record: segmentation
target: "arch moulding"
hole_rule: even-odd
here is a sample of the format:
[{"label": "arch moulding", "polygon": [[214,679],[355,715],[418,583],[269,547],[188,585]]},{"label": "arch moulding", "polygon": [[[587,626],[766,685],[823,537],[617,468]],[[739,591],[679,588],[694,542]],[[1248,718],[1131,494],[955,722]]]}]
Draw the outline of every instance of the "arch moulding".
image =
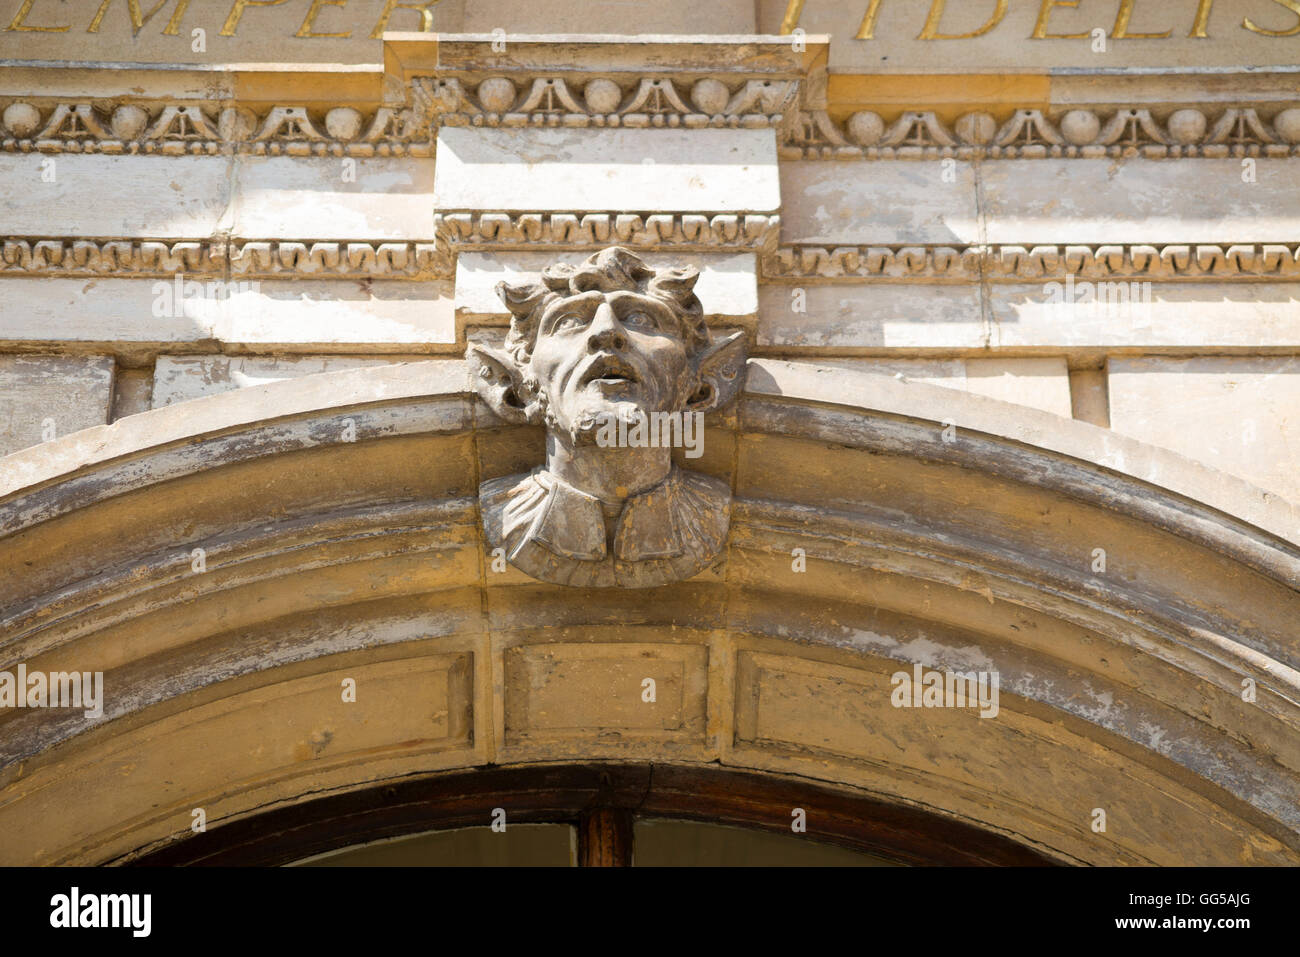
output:
[{"label": "arch moulding", "polygon": [[[156,856],[191,837],[192,809],[204,808],[210,843],[261,816],[315,800],[553,766],[669,766],[677,775],[729,774],[792,782],[932,816],[1064,863],[1300,863],[1300,645],[1300,518],[1292,506],[1238,480],[1090,425],[964,393],[806,363],[752,359],[740,401],[712,417],[695,468],[732,484],[731,530],[721,559],[689,580],[648,590],[545,585],[494,559],[483,543],[477,495],[480,482],[526,469],[541,458],[542,430],[507,425],[472,396],[465,362],[433,361],[351,370],[248,388],[131,416],[0,460],[0,667],[105,673],[104,714],[5,708],[0,716],[0,864],[101,863]],[[997,714],[975,707],[897,707],[895,674],[931,671],[997,674]],[[808,808],[809,836],[818,834],[817,806]],[[1095,809],[1105,810],[1106,831],[1093,831]]]}]

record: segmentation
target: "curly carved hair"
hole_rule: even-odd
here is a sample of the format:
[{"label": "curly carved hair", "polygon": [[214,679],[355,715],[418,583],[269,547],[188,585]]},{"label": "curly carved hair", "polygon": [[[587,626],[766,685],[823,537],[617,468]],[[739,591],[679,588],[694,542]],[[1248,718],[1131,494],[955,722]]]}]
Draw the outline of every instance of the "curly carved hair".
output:
[{"label": "curly carved hair", "polygon": [[522,370],[526,366],[535,343],[540,319],[544,311],[555,301],[594,290],[607,292],[621,290],[636,292],[656,299],[666,304],[678,319],[688,355],[694,355],[708,345],[710,339],[701,304],[693,291],[700,272],[692,267],[655,270],[628,250],[614,245],[594,254],[580,265],[558,264],[543,269],[540,280],[517,284],[497,283],[496,291],[513,316],[504,347]]}]

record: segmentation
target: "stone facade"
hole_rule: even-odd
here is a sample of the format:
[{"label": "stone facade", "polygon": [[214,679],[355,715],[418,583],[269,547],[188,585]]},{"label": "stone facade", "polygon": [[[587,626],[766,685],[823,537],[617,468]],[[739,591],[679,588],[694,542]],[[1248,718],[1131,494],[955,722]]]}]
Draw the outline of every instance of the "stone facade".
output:
[{"label": "stone facade", "polygon": [[[620,5],[415,4],[162,5],[138,26],[136,4],[109,4],[80,18],[45,0],[0,3],[0,519],[0,669],[104,672],[104,714],[0,709],[0,863],[93,863],[134,858],[183,841],[198,806],[211,826],[412,775],[565,762],[709,764],[810,780],[976,826],[1060,862],[1200,864],[1300,861],[1300,593],[1300,101],[1293,63],[1300,16],[1273,2],[1013,4],[1008,12],[869,2],[654,3],[630,28]],[[532,321],[496,291],[579,270],[612,249],[659,277],[689,276],[705,338],[736,361],[707,404],[699,458],[672,452],[672,506],[651,503],[636,544],[554,526],[597,500],[560,496],[544,468],[523,541],[498,516],[531,470],[552,462],[558,426],[504,401],[526,383],[507,350],[512,322]],[[1001,675],[1000,716],[895,706],[890,676],[913,667]],[[567,555],[686,555],[603,577],[525,548],[547,536]],[[109,773],[120,783],[87,808],[83,783]],[[699,517],[669,534],[681,501]]]}]

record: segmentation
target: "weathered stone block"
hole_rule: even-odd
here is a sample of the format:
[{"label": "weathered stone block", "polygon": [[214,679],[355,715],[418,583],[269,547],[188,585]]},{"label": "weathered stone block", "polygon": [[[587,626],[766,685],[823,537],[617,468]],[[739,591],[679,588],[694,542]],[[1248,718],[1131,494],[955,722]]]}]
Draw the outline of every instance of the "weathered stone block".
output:
[{"label": "weathered stone block", "polygon": [[434,163],[428,159],[397,157],[368,159],[309,157],[241,157],[234,176],[235,235],[251,239],[276,239],[425,240],[433,236]]},{"label": "weathered stone block", "polygon": [[[203,355],[177,356],[166,355],[158,358],[153,382],[152,407],[161,407],[227,391],[297,377],[354,368],[391,364],[400,361],[399,357],[377,356],[308,356],[286,357],[207,356]],[[459,364],[461,360],[444,360]]]},{"label": "weathered stone block", "polygon": [[174,282],[157,279],[76,279],[68,278],[0,280],[0,339],[23,342],[62,341],[144,344],[211,341],[295,347],[315,343],[334,346],[348,342],[373,346],[455,344],[456,332],[451,281],[361,280],[235,280],[230,283],[215,278],[198,282],[205,294],[173,296]]},{"label": "weathered stone block", "polygon": [[984,359],[965,359],[965,387],[967,391],[1003,401],[1036,408],[1069,418],[1071,414],[1071,404],[1068,371],[1064,357],[1044,357],[1038,358]]},{"label": "weathered stone block", "polygon": [[107,356],[0,356],[0,456],[87,428],[108,423],[113,387],[114,360]]},{"label": "weathered stone block", "polygon": [[[536,742],[582,734],[621,737],[699,739],[704,732],[707,649],[699,645],[584,643],[527,645],[508,650],[505,664],[507,709],[512,721],[505,730],[508,743]],[[653,681],[653,701],[645,681]]]},{"label": "weathered stone block", "polygon": [[963,244],[979,242],[977,193],[972,165],[963,161],[908,161],[849,163],[830,161],[789,161],[781,163],[782,242],[821,244]]},{"label": "weathered stone block", "polygon": [[229,214],[233,193],[231,187],[234,159],[226,156],[123,156],[63,154],[49,156],[33,153],[1,153],[0,158],[0,182],[6,183],[6,197],[0,217],[0,234],[8,236],[54,236],[184,238],[205,238],[230,225]]},{"label": "weathered stone block", "polygon": [[770,130],[490,129],[450,127],[439,130],[435,182],[436,203],[440,209],[593,211],[622,210],[646,212],[667,211],[754,212],[775,211],[781,204],[774,131]]},{"label": "weathered stone block", "polygon": [[995,347],[1151,347],[1204,350],[1208,347],[1257,348],[1261,346],[1300,346],[1300,283],[1145,282],[1124,280],[1100,291],[1094,288],[1092,301],[1063,302],[1064,294],[1048,288],[1048,281],[1035,284],[990,284],[988,293],[992,324],[990,344]]},{"label": "weathered stone block", "polygon": [[759,287],[760,311],[757,336],[760,346],[842,348],[866,348],[870,347],[972,349],[988,345],[980,305],[980,289],[976,286],[901,284],[897,285],[812,285],[804,287],[769,285]]},{"label": "weathered stone block", "polygon": [[1060,243],[1171,243],[1193,241],[1224,243],[1292,242],[1300,231],[1300,174],[1294,162],[1283,159],[1254,158],[1253,182],[1243,177],[1243,159],[1199,159],[1194,162],[1159,163],[1140,158],[1128,160],[1076,159],[1004,160],[981,164],[982,213],[986,220],[987,242],[1029,244]]},{"label": "weathered stone block", "polygon": [[1112,358],[1109,362],[1109,393],[1111,428],[1153,445],[1162,446],[1249,481],[1294,502],[1300,502],[1300,363],[1295,357],[1205,357],[1181,359],[1152,357],[1148,358]]},{"label": "weathered stone block", "polygon": [[1067,368],[1063,357],[1037,358],[977,359],[945,359],[821,358],[806,360],[809,365],[845,368],[976,393],[1003,401],[1040,409],[1068,417],[1072,414]]}]

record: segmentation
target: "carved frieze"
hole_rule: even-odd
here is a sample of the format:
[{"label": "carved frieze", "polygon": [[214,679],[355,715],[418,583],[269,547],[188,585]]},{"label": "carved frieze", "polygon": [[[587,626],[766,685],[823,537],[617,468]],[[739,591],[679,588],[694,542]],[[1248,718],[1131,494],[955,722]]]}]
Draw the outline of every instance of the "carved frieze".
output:
[{"label": "carved frieze", "polygon": [[0,240],[0,276],[21,275],[53,277],[78,276],[162,277],[176,274],[222,276],[227,273],[240,278],[353,278],[422,279],[449,278],[450,270],[446,259],[432,242],[233,240],[66,239],[29,237]]},{"label": "carved frieze", "polygon": [[1126,244],[1015,245],[1011,244],[943,246],[937,245],[840,246],[793,245],[780,247],[761,260],[763,277],[775,281],[989,281],[1013,281],[1071,275],[1087,279],[1231,280],[1292,279],[1300,277],[1300,243],[1232,244]]},{"label": "carved frieze", "polygon": [[747,79],[704,77],[688,82],[664,76],[619,77],[507,76],[496,75],[475,80],[456,77],[416,77],[412,82],[432,104],[440,125],[615,127],[756,128],[779,125],[797,98],[798,81],[786,79]]},{"label": "carved frieze", "polygon": [[302,106],[275,106],[258,112],[241,106],[220,108],[197,104],[121,104],[105,112],[88,103],[55,103],[39,105],[24,101],[9,102],[0,114],[0,149],[9,152],[204,155],[238,152],[269,155],[320,156],[433,155],[427,105],[417,99],[410,108],[381,107],[365,115],[351,106],[313,112]]},{"label": "carved frieze", "polygon": [[477,249],[530,245],[539,243],[562,248],[579,248],[617,244],[642,248],[670,246],[692,249],[751,249],[765,253],[775,249],[780,227],[780,216],[765,214],[717,214],[606,212],[521,212],[441,212],[434,215],[435,234],[440,249]]},{"label": "carved frieze", "polygon": [[1294,156],[1300,149],[1300,107],[1283,109],[1263,116],[1254,108],[1176,109],[1167,114],[1144,107],[1062,111],[1051,115],[1029,108],[964,113],[950,126],[930,110],[906,110],[890,121],[872,111],[859,111],[839,122],[820,104],[809,104],[798,80],[723,76],[685,80],[662,76],[624,78],[540,75],[490,76],[476,82],[467,77],[422,76],[411,79],[408,107],[382,107],[365,113],[350,106],[315,111],[296,104],[254,109],[186,104],[124,104],[104,111],[89,103],[11,101],[0,112],[0,151],[17,152],[187,155],[233,153],[304,156],[431,156],[438,126],[686,128],[777,128],[783,157],[816,159],[1051,158]]},{"label": "carved frieze", "polygon": [[1283,109],[1265,121],[1254,108],[1228,108],[1212,113],[1192,108],[1175,109],[1161,120],[1148,108],[1124,107],[1106,111],[1072,109],[1049,117],[1039,109],[1016,109],[997,115],[982,110],[961,115],[950,128],[932,111],[904,111],[890,123],[873,111],[857,111],[841,123],[832,119],[825,109],[803,109],[794,116],[782,148],[785,158],[890,159],[977,158],[1092,158],[1142,156],[1150,158],[1256,156],[1283,157],[1296,154],[1300,140],[1300,108]]},{"label": "carved frieze", "polygon": [[738,216],[691,217],[678,215],[538,214],[507,216],[456,214],[438,217],[438,242],[100,239],[17,237],[0,240],[0,276],[65,277],[85,276],[162,277],[178,273],[256,278],[448,279],[452,274],[450,252],[459,248],[511,248],[537,242],[556,248],[582,248],[615,242],[639,248],[673,247],[689,249],[751,248],[761,252],[761,277],[773,282],[937,282],[1015,281],[1070,276],[1092,279],[1121,279],[1243,281],[1300,278],[1300,243],[992,245],[774,245],[779,226],[778,217]]}]

